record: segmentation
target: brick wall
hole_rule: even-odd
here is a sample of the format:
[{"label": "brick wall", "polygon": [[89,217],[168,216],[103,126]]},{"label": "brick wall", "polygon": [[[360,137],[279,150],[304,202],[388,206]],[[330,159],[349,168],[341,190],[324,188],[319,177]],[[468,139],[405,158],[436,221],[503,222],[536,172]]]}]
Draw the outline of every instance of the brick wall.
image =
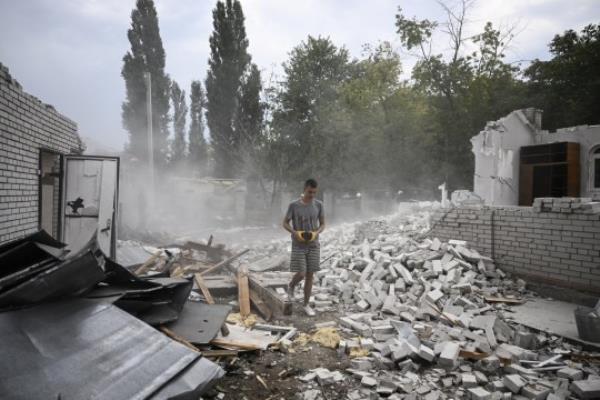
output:
[{"label": "brick wall", "polygon": [[498,267],[532,282],[558,285],[588,292],[600,294],[600,204],[594,203],[583,205],[576,202],[571,207],[564,202],[560,203],[556,207],[541,207],[539,202],[532,207],[499,207],[477,206],[442,209],[435,212],[432,219],[433,228],[430,234],[444,240],[459,239],[466,240],[482,253],[493,257]]},{"label": "brick wall", "polygon": [[39,178],[38,174],[40,149],[43,148],[59,152],[63,154],[81,152],[82,146],[78,133],[76,123],[57,112],[51,105],[43,103],[35,97],[24,92],[18,82],[11,77],[7,68],[0,63],[0,244],[36,231],[38,227]]}]

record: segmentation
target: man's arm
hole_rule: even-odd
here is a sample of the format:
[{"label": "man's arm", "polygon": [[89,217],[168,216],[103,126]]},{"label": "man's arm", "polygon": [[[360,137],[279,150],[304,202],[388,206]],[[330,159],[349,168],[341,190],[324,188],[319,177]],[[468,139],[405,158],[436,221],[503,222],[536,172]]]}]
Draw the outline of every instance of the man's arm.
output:
[{"label": "man's arm", "polygon": [[295,233],[293,229],[289,223],[290,219],[290,218],[286,215],[283,220],[282,225],[285,230],[292,234],[294,234]]},{"label": "man's arm", "polygon": [[325,219],[323,215],[320,215],[319,218],[319,227],[317,231],[317,234],[319,234],[324,231],[326,225],[325,223]]},{"label": "man's arm", "polygon": [[319,204],[321,204],[318,217],[319,223],[319,227],[317,231],[316,232],[317,236],[321,234],[320,233],[324,231],[326,225],[325,221],[324,212],[324,208],[322,203]]}]

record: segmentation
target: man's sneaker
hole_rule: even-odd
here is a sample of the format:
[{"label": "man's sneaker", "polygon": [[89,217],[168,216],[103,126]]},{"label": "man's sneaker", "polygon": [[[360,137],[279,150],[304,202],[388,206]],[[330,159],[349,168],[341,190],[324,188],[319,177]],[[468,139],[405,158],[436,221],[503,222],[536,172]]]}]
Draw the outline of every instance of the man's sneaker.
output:
[{"label": "man's sneaker", "polygon": [[307,305],[303,307],[303,309],[307,316],[312,317],[316,315],[315,311],[308,305]]},{"label": "man's sneaker", "polygon": [[294,288],[290,286],[288,286],[287,291],[288,300],[291,301],[295,300],[294,299]]}]

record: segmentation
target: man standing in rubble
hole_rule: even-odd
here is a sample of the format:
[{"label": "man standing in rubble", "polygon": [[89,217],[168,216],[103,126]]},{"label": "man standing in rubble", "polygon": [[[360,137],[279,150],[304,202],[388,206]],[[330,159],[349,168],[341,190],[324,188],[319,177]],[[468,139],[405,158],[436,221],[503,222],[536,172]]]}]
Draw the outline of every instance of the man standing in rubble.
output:
[{"label": "man standing in rubble", "polygon": [[283,221],[284,229],[291,233],[292,243],[290,270],[295,273],[288,287],[288,298],[293,301],[295,286],[304,279],[304,311],[309,316],[316,315],[309,304],[313,283],[314,273],[319,270],[320,258],[320,250],[319,235],[325,228],[323,203],[315,198],[317,193],[317,181],[309,178],[305,183],[303,193],[300,199],[293,201],[289,206]]}]

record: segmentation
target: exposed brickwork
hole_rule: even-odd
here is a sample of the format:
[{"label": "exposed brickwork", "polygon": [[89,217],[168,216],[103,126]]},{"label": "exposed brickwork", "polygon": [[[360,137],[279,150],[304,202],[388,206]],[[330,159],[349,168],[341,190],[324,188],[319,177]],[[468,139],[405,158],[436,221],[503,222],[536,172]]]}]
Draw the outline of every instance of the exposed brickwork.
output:
[{"label": "exposed brickwork", "polygon": [[455,239],[467,240],[481,252],[494,258],[498,267],[532,281],[568,287],[600,294],[600,213],[593,208],[582,208],[548,212],[538,211],[531,207],[479,207],[462,207],[438,211],[434,214],[432,235],[444,240]]},{"label": "exposed brickwork", "polygon": [[38,174],[40,149],[44,148],[65,154],[81,152],[82,144],[77,132],[76,123],[57,112],[51,105],[43,103],[35,97],[24,92],[19,84],[10,75],[7,68],[0,64],[0,244],[36,231],[38,227],[39,178]]}]

